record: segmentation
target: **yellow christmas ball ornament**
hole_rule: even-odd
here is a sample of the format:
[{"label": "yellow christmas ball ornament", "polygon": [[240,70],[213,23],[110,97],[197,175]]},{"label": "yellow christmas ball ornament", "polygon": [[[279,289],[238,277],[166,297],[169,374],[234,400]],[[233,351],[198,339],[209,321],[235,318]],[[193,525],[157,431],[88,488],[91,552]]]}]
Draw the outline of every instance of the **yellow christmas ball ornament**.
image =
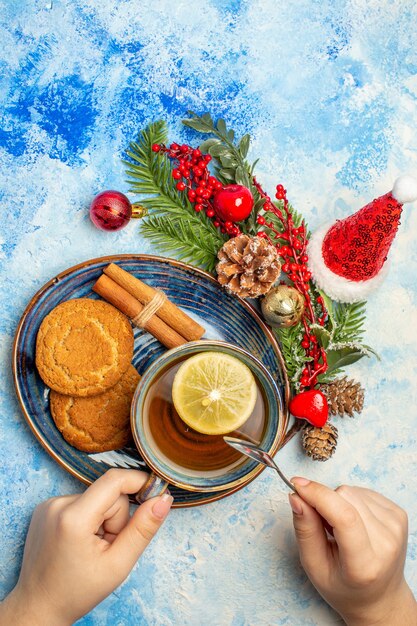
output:
[{"label": "yellow christmas ball ornament", "polygon": [[266,296],[262,299],[261,304],[262,312],[266,322],[272,326],[281,327],[288,327],[295,326],[302,318],[305,308],[305,298],[298,290],[293,287],[286,285],[280,285],[271,289]]}]

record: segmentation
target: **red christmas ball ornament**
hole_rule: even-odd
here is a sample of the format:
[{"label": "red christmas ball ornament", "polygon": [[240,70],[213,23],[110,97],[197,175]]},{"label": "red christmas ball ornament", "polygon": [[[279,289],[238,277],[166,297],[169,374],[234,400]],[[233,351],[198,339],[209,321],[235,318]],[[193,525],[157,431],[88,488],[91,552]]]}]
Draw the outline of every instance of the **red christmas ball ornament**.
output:
[{"label": "red christmas ball ornament", "polygon": [[312,389],[298,394],[293,397],[289,404],[289,410],[291,414],[298,418],[307,420],[310,423],[316,427],[323,427],[328,418],[328,404],[326,396],[321,391]]},{"label": "red christmas ball ornament", "polygon": [[217,215],[222,221],[239,222],[245,220],[250,214],[253,208],[254,201],[251,193],[249,189],[241,185],[235,184],[231,184],[224,187],[217,192],[213,199],[213,207]]},{"label": "red christmas ball ornament", "polygon": [[112,190],[108,190],[100,193],[94,198],[90,206],[90,217],[95,226],[100,229],[106,231],[116,231],[126,227],[132,216],[132,205],[126,196],[120,192]]}]

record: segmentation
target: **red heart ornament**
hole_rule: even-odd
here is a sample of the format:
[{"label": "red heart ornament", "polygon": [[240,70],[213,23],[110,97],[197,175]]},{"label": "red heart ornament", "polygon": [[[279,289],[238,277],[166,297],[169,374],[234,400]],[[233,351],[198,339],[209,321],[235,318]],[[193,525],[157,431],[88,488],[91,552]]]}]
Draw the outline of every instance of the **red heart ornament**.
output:
[{"label": "red heart ornament", "polygon": [[328,418],[328,404],[326,396],[321,391],[312,389],[295,395],[291,400],[289,404],[289,409],[292,415],[298,418],[307,420],[310,423],[316,427],[323,427]]}]

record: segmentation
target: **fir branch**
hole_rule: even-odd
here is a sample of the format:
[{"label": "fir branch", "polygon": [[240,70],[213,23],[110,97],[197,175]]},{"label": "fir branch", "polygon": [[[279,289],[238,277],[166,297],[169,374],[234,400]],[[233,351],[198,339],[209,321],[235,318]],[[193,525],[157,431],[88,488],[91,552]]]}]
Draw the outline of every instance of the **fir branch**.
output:
[{"label": "fir branch", "polygon": [[334,303],[334,327],[332,339],[333,343],[352,342],[360,343],[365,332],[364,325],[366,318],[366,301],[354,303],[349,304],[345,303]]},{"label": "fir branch", "polygon": [[161,215],[154,215],[141,222],[140,230],[143,235],[166,253],[173,253],[175,257],[186,262],[191,262],[198,265],[210,272],[214,271],[217,261],[217,252],[222,246],[224,241],[218,232],[208,234],[204,226],[198,218],[190,219],[190,217],[173,217],[167,218]]},{"label": "fir branch", "polygon": [[301,345],[302,335],[303,332],[301,323],[295,326],[287,328],[284,327],[275,329],[276,334],[280,344],[287,371],[288,377],[293,386],[298,381],[299,377],[299,373],[303,368],[306,362],[310,361],[311,359],[307,357],[304,350]]},{"label": "fir branch", "polygon": [[151,124],[139,134],[138,142],[131,142],[130,147],[126,152],[130,160],[125,160],[126,172],[130,186],[130,191],[141,195],[145,194],[151,197],[139,199],[141,204],[154,213],[169,213],[183,217],[185,211],[192,214],[193,210],[184,193],[178,192],[172,182],[172,171],[170,163],[166,157],[152,151],[152,144],[157,143],[165,143],[167,139],[167,131],[165,122],[158,121]]},{"label": "fir branch", "polygon": [[210,271],[214,270],[217,252],[227,238],[216,229],[211,220],[202,212],[197,215],[188,199],[186,193],[178,191],[173,183],[171,165],[167,157],[163,154],[153,152],[152,144],[165,144],[168,140],[166,122],[156,121],[140,132],[137,142],[132,142],[126,153],[129,159],[124,161],[131,191],[140,195],[139,203],[149,211],[150,216],[141,222],[141,233],[167,252],[171,252],[179,258],[201,266]]}]

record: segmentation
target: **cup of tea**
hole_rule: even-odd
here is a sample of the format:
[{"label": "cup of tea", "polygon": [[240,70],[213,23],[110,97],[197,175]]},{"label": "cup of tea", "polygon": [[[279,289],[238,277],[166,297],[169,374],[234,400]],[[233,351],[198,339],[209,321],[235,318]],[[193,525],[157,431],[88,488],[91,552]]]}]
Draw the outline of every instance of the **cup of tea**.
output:
[{"label": "cup of tea", "polygon": [[143,375],[134,394],[131,411],[131,427],[135,444],[151,471],[149,479],[136,496],[138,503],[161,494],[171,485],[190,491],[211,492],[233,489],[255,477],[260,471],[259,464],[236,451],[225,443],[222,435],[203,434],[189,427],[181,418],[175,408],[172,396],[172,387],[176,373],[186,359],[203,352],[221,352],[238,359],[250,369],[256,382],[256,400],[251,414],[242,426],[228,434],[256,444],[269,453],[275,453],[279,442],[282,438],[284,426],[283,413],[283,402],[280,391],[271,375],[260,361],[244,349],[222,341],[200,340],[182,345],[163,354],[153,362]]}]

